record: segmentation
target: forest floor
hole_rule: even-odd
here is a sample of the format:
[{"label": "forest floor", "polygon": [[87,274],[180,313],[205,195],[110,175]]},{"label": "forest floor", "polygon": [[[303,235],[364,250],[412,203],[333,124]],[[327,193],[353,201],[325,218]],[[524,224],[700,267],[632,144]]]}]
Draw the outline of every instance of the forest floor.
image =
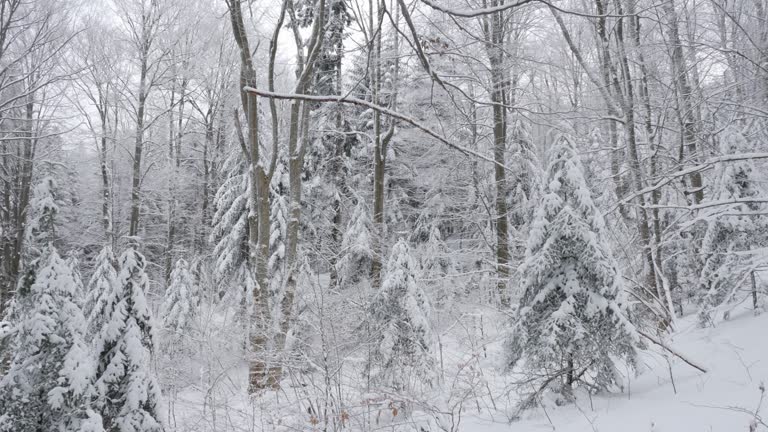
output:
[{"label": "forest floor", "polygon": [[[515,378],[500,372],[503,332],[508,322],[498,312],[481,309],[451,317],[436,317],[445,323],[441,332],[438,373],[442,382],[438,389],[405,396],[377,394],[364,390],[360,370],[347,372],[342,385],[324,386],[321,370],[308,377],[290,380],[295,384],[276,392],[269,392],[255,401],[248,399],[240,383],[247,382],[245,362],[234,359],[214,378],[221,384],[203,393],[204,385],[190,385],[171,398],[172,409],[168,412],[176,431],[303,431],[330,430],[370,431],[406,431],[527,432],[550,431],[577,432],[768,432],[768,425],[761,423],[761,414],[768,424],[768,401],[763,401],[761,384],[768,381],[768,313],[756,315],[745,307],[733,312],[730,319],[712,328],[701,329],[697,326],[695,314],[679,319],[675,333],[664,340],[675,350],[709,370],[704,374],[656,346],[650,346],[641,354],[639,375],[627,382],[623,392],[592,396],[577,393],[576,402],[561,406],[545,401],[543,407],[526,411],[516,421],[511,421],[517,400],[512,389]],[[344,412],[324,416],[318,413],[327,399],[339,400],[343,398]],[[404,416],[391,409],[403,400],[410,400],[410,416]],[[361,358],[347,358],[348,369],[355,369]],[[341,416],[346,417],[344,429],[338,427]]]},{"label": "forest floor", "polygon": [[768,425],[761,423],[761,415],[766,416],[762,421],[768,423],[768,401],[764,401],[761,389],[764,382],[768,382],[768,313],[757,316],[750,310],[743,310],[714,328],[701,329],[696,326],[695,315],[683,318],[678,323],[678,332],[667,341],[674,349],[707,368],[709,373],[703,374],[678,359],[669,356],[669,364],[662,352],[654,348],[643,353],[642,361],[646,369],[627,386],[624,393],[589,397],[584,395],[573,404],[561,407],[549,407],[528,413],[523,420],[507,425],[490,424],[479,417],[466,418],[462,431],[501,431],[528,432],[552,430],[566,432],[735,432],[768,431]]}]

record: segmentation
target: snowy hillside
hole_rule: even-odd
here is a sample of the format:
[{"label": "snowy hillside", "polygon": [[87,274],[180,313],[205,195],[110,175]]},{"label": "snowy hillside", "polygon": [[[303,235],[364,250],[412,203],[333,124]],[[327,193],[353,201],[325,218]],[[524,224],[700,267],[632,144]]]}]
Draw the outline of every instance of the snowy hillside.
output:
[{"label": "snowy hillside", "polygon": [[476,430],[511,430],[525,432],[552,430],[567,432],[601,431],[606,432],[666,432],[699,431],[727,432],[768,430],[768,425],[761,423],[761,416],[768,414],[768,402],[763,401],[762,385],[768,381],[768,345],[766,335],[768,328],[768,315],[753,317],[749,311],[713,329],[698,329],[691,326],[690,320],[684,320],[679,324],[682,330],[671,339],[671,347],[704,365],[709,373],[703,374],[676,359],[663,356],[657,351],[643,355],[643,362],[648,369],[630,383],[625,393],[606,396],[582,397],[572,406],[548,409],[549,420],[541,410],[510,428],[487,429],[480,425]]},{"label": "snowy hillside", "polygon": [[768,0],[0,0],[0,432],[768,432],[764,384],[768,378],[768,273]]},{"label": "snowy hillside", "polygon": [[[416,403],[408,418],[394,414],[389,402],[364,405],[365,395],[355,390],[355,384],[360,385],[359,377],[350,374],[343,390],[349,404],[345,430],[434,431],[499,432],[503,431],[526,432],[551,431],[574,432],[668,432],[691,431],[733,432],[768,431],[768,425],[761,423],[761,416],[768,412],[768,402],[763,403],[762,383],[768,381],[768,344],[764,343],[768,320],[768,314],[755,316],[751,310],[744,310],[714,328],[700,329],[690,315],[678,322],[679,331],[665,340],[673,350],[706,368],[708,372],[703,374],[654,344],[641,353],[642,373],[626,382],[625,392],[607,393],[591,396],[577,392],[575,402],[559,406],[549,396],[540,407],[522,412],[520,419],[512,419],[517,414],[516,399],[509,392],[514,380],[499,372],[498,363],[501,347],[495,324],[504,319],[484,311],[483,338],[480,334],[479,314],[465,314],[463,319],[443,333],[443,367],[445,379],[442,392],[423,394],[424,402]],[[247,372],[241,363],[220,379],[229,391],[220,391],[216,399],[190,388],[180,394],[174,406],[176,430],[320,430],[326,419],[319,415],[313,415],[312,400],[296,398],[306,390],[291,389],[267,395],[252,404],[242,388],[229,387],[234,383],[242,382]],[[469,344],[475,347],[473,351],[457,350],[458,344]],[[313,385],[322,386],[319,375]],[[399,400],[396,395],[390,395],[390,402]]]}]

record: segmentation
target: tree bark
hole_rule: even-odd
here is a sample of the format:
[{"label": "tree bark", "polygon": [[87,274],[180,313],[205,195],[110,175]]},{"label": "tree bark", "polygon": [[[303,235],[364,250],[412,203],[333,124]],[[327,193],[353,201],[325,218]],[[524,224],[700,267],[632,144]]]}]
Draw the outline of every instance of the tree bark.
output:
[{"label": "tree bark", "polygon": [[[496,192],[495,202],[496,216],[495,222],[496,240],[497,289],[500,303],[503,308],[509,307],[510,301],[508,290],[508,284],[510,271],[509,264],[509,237],[507,195],[507,186],[505,158],[507,138],[507,105],[506,101],[507,81],[505,69],[505,46],[504,48],[506,19],[504,12],[500,11],[489,15],[484,20],[483,25],[486,49],[490,62],[491,85],[490,94],[493,105],[493,130],[494,176]],[[504,0],[493,0],[489,6],[496,7],[504,5]]]},{"label": "tree bark", "polygon": [[[240,0],[227,0],[234,37],[240,50],[241,66],[240,70],[241,102],[246,115],[248,131],[247,143],[242,142],[244,155],[249,165],[250,190],[248,224],[248,260],[251,273],[257,285],[253,290],[253,313],[249,335],[250,352],[249,367],[249,393],[255,393],[265,388],[267,373],[269,368],[266,353],[268,348],[270,315],[266,273],[267,269],[269,230],[270,226],[269,217],[270,203],[267,173],[260,159],[258,132],[258,96],[242,89],[256,86],[256,76],[250,47],[242,16]],[[242,131],[237,113],[235,113],[235,121],[238,134]]]},{"label": "tree bark", "polygon": [[[688,156],[694,164],[698,163],[699,158],[697,146],[697,130],[693,105],[692,90],[688,82],[688,67],[680,37],[678,19],[674,0],[670,0],[663,3],[663,9],[668,21],[668,35],[671,45],[671,61],[673,78],[679,100],[679,115],[682,125],[683,144]],[[690,176],[690,185],[691,189],[688,193],[693,194],[693,204],[700,204],[704,198],[702,177],[700,172],[693,172]]]},{"label": "tree bark", "polygon": [[143,139],[145,130],[145,107],[147,96],[147,84],[149,47],[147,23],[148,17],[142,15],[142,35],[140,58],[140,71],[137,106],[137,113],[133,161],[131,199],[131,209],[129,229],[129,236],[137,236],[139,231],[141,199],[142,165],[142,157],[144,141]]}]

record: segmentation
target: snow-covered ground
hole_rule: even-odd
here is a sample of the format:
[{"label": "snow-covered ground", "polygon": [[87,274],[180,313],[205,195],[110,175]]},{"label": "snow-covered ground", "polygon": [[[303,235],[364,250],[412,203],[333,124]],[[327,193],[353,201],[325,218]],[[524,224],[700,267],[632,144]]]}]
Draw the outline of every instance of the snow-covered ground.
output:
[{"label": "snow-covered ground", "polygon": [[[604,432],[727,432],[768,430],[759,420],[760,413],[768,413],[767,400],[760,411],[762,382],[768,382],[768,313],[754,317],[751,311],[745,311],[728,321],[720,323],[716,328],[700,329],[696,327],[692,316],[679,322],[680,331],[669,340],[671,347],[708,368],[708,373],[703,374],[675,358],[670,358],[671,372],[665,357],[656,350],[644,354],[643,359],[647,369],[630,383],[629,389],[623,394],[592,397],[580,397],[576,404],[563,407],[550,407],[545,415],[542,409],[511,425],[490,425],[473,418],[468,418],[462,431],[511,431],[519,432],[555,430],[565,432],[599,431]],[[750,430],[750,425],[757,417],[758,421]]]},{"label": "snow-covered ground", "polygon": [[[515,412],[516,395],[510,389],[514,378],[500,373],[501,343],[506,321],[489,309],[462,315],[460,320],[445,319],[441,338],[443,381],[439,391],[423,393],[413,406],[410,418],[392,415],[387,401],[374,406],[365,404],[370,395],[363,390],[359,372],[347,370],[337,391],[349,416],[343,429],[330,427],[326,430],[438,431],[496,432],[501,431],[524,432],[553,431],[574,432],[747,432],[768,431],[768,427],[760,423],[761,412],[768,416],[768,401],[761,402],[761,383],[768,382],[768,313],[756,316],[746,308],[714,328],[698,329],[695,314],[679,320],[676,333],[664,341],[675,350],[709,370],[704,374],[651,344],[641,357],[642,374],[629,380],[623,393],[592,396],[578,393],[576,403],[560,406],[545,402],[545,407],[525,411],[518,420],[510,421]],[[221,374],[206,378],[221,383],[202,391],[207,386],[202,381],[183,390],[175,397],[172,417],[178,431],[203,431],[322,430],[325,419],[309,406],[322,407],[322,377],[301,380],[302,385],[286,386],[276,393],[270,392],[255,401],[249,401],[241,384],[247,380],[245,363],[231,358]],[[354,358],[346,361],[348,369],[353,368]]]}]

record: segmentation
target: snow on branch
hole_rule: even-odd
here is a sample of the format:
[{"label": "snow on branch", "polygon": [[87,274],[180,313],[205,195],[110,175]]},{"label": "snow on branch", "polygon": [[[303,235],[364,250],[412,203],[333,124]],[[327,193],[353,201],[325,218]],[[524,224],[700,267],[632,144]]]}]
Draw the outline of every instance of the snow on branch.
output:
[{"label": "snow on branch", "polygon": [[317,102],[327,102],[344,103],[363,106],[409,124],[451,148],[456,150],[468,156],[473,156],[493,164],[497,164],[506,170],[510,169],[488,157],[466,147],[453,143],[430,128],[420,123],[411,117],[391,109],[357,98],[349,96],[327,95],[317,95],[282,93],[267,91],[247,86],[243,90],[263,97],[279,99],[299,100]]},{"label": "snow on branch", "polygon": [[566,10],[556,6],[552,2],[545,0],[519,0],[513,3],[503,4],[491,7],[475,9],[451,9],[441,5],[431,0],[421,0],[421,2],[438,11],[454,16],[466,18],[472,18],[502,12],[506,10],[518,8],[530,3],[539,3],[562,13],[583,17],[591,18],[602,17],[613,17],[617,18],[632,17],[631,15],[627,15],[605,14],[601,15],[591,14],[569,10]]},{"label": "snow on branch", "polygon": [[704,171],[712,168],[715,164],[745,160],[764,159],[768,159],[768,153],[764,152],[757,152],[753,153],[746,153],[727,155],[711,158],[700,164],[680,170],[664,176],[664,178],[653,185],[631,194],[614,205],[607,213],[611,213],[623,205],[627,204],[639,196],[647,194],[657,190],[665,186],[678,178],[683,177],[695,172]]},{"label": "snow on branch", "polygon": [[706,368],[687,358],[683,355],[673,349],[660,340],[655,338],[639,329],[637,329],[637,333],[644,337],[653,343],[661,347],[673,355],[677,357],[692,367],[704,373],[708,372]]}]

